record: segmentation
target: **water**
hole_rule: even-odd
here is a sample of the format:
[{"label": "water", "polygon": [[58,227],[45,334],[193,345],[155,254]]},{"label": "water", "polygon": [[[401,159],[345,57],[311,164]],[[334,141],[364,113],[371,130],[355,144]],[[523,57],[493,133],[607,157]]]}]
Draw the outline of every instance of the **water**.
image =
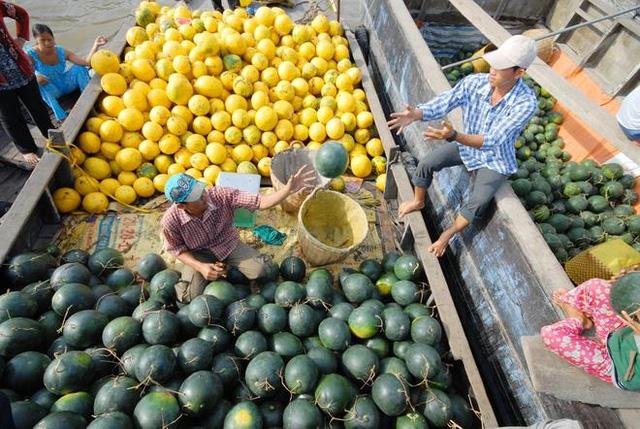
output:
[{"label": "water", "polygon": [[[52,28],[58,44],[79,54],[86,54],[90,49],[96,37],[101,34],[110,39],[115,35],[127,16],[131,16],[140,0],[18,0],[14,2],[26,9],[30,16],[30,24],[43,23]],[[169,0],[161,0],[160,4],[171,4],[176,2]],[[7,20],[10,30],[14,29],[13,24]]]}]

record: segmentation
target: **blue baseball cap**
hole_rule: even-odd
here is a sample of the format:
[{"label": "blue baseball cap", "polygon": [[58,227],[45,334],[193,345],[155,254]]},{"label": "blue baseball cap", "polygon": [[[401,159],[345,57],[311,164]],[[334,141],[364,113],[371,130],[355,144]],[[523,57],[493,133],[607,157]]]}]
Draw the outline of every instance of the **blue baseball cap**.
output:
[{"label": "blue baseball cap", "polygon": [[165,184],[165,195],[168,200],[174,203],[194,202],[200,200],[205,189],[205,184],[197,180],[191,176],[184,173],[182,173],[171,176]]}]

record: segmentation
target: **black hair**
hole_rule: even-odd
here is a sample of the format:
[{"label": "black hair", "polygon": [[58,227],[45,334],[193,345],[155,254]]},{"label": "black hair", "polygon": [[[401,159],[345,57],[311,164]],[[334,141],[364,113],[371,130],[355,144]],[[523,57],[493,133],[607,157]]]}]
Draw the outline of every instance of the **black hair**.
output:
[{"label": "black hair", "polygon": [[44,24],[35,24],[32,29],[32,34],[34,38],[39,36],[39,35],[47,33],[53,37],[54,37],[53,32],[50,27]]}]

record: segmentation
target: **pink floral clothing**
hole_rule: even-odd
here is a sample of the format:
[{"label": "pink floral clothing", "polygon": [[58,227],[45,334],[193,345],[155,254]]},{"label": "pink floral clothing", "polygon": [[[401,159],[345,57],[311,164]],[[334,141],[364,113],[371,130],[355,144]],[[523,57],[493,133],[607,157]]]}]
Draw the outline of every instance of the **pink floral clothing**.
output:
[{"label": "pink floral clothing", "polygon": [[581,284],[561,297],[561,301],[573,306],[582,312],[593,321],[596,334],[592,337],[583,336],[582,322],[575,318],[568,318],[542,328],[541,335],[545,345],[548,349],[574,365],[579,367],[589,374],[597,377],[607,382],[612,382],[612,361],[608,354],[606,342],[610,333],[625,325],[610,306],[610,283],[601,279],[591,279]]}]

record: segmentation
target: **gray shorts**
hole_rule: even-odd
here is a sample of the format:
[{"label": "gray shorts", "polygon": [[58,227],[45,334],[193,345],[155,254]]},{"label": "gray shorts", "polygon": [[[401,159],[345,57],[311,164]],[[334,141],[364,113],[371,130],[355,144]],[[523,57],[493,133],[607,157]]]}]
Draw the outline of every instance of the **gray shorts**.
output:
[{"label": "gray shorts", "polygon": [[[472,222],[480,217],[484,212],[498,189],[508,177],[488,168],[481,168],[473,171],[470,194],[469,198],[463,204],[459,212],[467,221]],[[441,169],[456,166],[463,165],[463,161],[460,157],[458,145],[454,142],[444,144],[433,151],[429,152],[427,156],[419,162],[416,170],[412,178],[413,184],[417,187],[428,188],[432,182],[433,174]]]}]

